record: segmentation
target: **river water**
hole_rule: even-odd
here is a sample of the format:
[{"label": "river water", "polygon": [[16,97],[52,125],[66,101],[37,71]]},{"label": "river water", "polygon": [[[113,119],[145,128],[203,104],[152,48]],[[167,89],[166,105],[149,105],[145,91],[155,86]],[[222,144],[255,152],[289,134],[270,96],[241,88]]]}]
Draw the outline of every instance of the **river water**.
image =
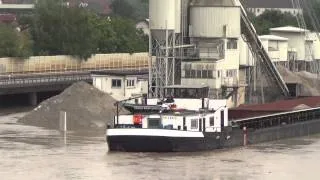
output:
[{"label": "river water", "polygon": [[135,180],[146,179],[159,180],[174,179],[207,180],[221,180],[264,179],[281,180],[286,179],[295,180],[293,179],[319,180],[318,169],[320,158],[320,135],[262,144],[243,148],[239,148],[207,152],[191,153],[109,153],[105,141],[104,132],[89,132],[75,133],[69,132],[65,138],[58,131],[48,130],[40,128],[20,125],[16,123],[16,118],[21,116],[25,113],[23,113],[0,116],[0,178],[4,180],[88,180],[126,180],[131,179]]}]

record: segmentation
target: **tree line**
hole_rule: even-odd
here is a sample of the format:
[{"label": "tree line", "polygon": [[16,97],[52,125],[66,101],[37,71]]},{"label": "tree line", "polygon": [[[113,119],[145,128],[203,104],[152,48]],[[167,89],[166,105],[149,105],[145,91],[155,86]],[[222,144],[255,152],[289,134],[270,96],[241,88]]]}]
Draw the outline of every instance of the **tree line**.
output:
[{"label": "tree line", "polygon": [[80,7],[69,7],[61,0],[40,0],[36,5],[34,11],[31,15],[24,15],[19,18],[18,25],[14,24],[0,24],[0,57],[28,57],[32,55],[69,55],[77,57],[81,59],[88,59],[92,54],[103,53],[124,53],[143,52],[147,51],[148,45],[148,37],[141,31],[136,29],[135,24],[136,22],[131,18],[124,17],[114,13],[110,16],[102,16],[88,9]]},{"label": "tree line", "polygon": [[[253,15],[255,14],[249,12],[248,14],[252,22],[256,29],[257,33],[261,35],[264,34],[269,34],[269,29],[274,27],[287,26],[293,26],[298,27],[303,25],[302,21],[301,23],[301,18],[297,18],[297,16],[290,14],[292,13],[285,12],[285,13],[275,10],[267,10],[258,16]],[[313,31],[316,30],[312,24],[312,20],[310,17],[310,9],[308,9],[305,4],[303,7],[303,12],[302,16],[305,22],[306,28]],[[310,7],[316,18],[320,21],[320,0],[309,0]],[[303,28],[305,27],[300,27]]]}]

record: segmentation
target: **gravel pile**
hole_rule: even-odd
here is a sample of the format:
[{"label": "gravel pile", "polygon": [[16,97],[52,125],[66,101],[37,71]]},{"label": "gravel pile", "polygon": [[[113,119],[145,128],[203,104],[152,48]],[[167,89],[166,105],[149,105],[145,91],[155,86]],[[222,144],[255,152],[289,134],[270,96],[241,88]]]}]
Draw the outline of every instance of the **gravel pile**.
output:
[{"label": "gravel pile", "polygon": [[[77,130],[104,129],[107,124],[113,125],[113,118],[116,113],[116,108],[113,104],[117,101],[109,95],[104,93],[92,86],[84,82],[79,82],[74,84],[68,88],[62,93],[43,102],[36,108],[29,113],[18,121],[19,122],[24,124],[43,127],[51,129],[59,129],[59,122],[60,112],[63,111],[67,112],[67,118],[68,130],[76,131]],[[121,114],[128,113],[123,110],[121,110]]]},{"label": "gravel pile", "polygon": [[301,90],[301,96],[320,96],[320,79],[317,75],[307,72],[303,71],[299,72],[293,72],[281,66],[279,66],[277,67],[279,71],[286,83],[298,83],[302,85]]}]

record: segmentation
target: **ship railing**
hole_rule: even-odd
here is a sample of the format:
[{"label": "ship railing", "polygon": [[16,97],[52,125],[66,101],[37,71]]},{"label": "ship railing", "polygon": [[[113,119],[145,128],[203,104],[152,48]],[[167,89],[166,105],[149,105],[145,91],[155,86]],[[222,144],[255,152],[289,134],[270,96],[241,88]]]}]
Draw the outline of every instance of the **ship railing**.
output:
[{"label": "ship railing", "polygon": [[281,126],[289,124],[301,123],[302,122],[314,120],[320,120],[320,107],[316,107],[318,108],[314,108],[299,110],[280,113],[271,114],[262,116],[246,118],[237,120],[233,120],[231,121],[233,125],[236,125],[242,129],[244,127],[254,129],[261,129],[270,127]]}]

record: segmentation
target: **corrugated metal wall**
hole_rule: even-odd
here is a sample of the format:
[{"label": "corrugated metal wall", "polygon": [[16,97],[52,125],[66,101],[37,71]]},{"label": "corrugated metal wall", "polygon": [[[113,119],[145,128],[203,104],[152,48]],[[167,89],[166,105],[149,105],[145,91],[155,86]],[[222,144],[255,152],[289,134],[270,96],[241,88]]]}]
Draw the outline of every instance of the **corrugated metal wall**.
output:
[{"label": "corrugated metal wall", "polygon": [[241,33],[240,22],[240,7],[191,7],[190,26],[190,31],[191,29],[190,36],[193,37],[202,37],[221,38],[225,37],[234,38],[239,38]]}]

